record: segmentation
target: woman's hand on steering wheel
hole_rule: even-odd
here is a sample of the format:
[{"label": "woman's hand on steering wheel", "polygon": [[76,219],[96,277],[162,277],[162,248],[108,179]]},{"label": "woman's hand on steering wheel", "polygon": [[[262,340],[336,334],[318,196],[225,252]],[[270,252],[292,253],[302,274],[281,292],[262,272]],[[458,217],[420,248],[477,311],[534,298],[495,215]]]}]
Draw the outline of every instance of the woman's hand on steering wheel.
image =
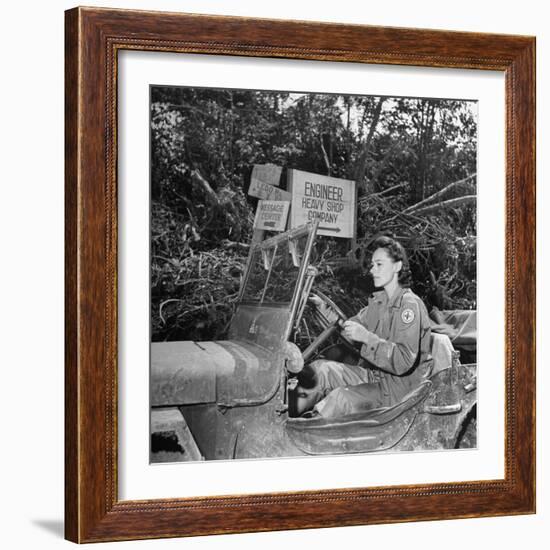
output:
[{"label": "woman's hand on steering wheel", "polygon": [[368,343],[368,338],[371,333],[362,325],[356,321],[348,320],[341,325],[341,336],[354,342],[364,343],[362,344]]}]

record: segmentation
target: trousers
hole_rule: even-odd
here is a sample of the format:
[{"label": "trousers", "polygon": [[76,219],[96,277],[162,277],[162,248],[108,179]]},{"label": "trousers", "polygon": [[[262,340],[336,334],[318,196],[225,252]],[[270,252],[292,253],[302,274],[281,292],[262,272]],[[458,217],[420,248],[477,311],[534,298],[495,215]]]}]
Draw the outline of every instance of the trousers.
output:
[{"label": "trousers", "polygon": [[351,365],[329,360],[316,360],[310,364],[313,386],[310,391],[311,402],[316,402],[314,410],[322,416],[327,417],[341,416],[388,405],[388,400],[380,384],[370,382],[367,369],[356,365]]}]

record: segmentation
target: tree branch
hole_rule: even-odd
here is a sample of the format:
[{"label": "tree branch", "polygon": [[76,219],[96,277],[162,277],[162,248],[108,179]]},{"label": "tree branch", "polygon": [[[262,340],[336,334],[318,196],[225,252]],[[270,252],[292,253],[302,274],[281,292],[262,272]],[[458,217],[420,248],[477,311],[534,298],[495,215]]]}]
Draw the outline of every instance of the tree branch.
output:
[{"label": "tree branch", "polygon": [[375,109],[367,137],[361,153],[357,161],[355,173],[355,179],[358,185],[361,185],[365,175],[368,156],[372,140],[379,121],[383,102],[385,101],[385,97],[380,97]]},{"label": "tree branch", "polygon": [[474,173],[461,180],[456,181],[449,184],[439,191],[431,195],[425,199],[415,204],[410,206],[403,211],[405,213],[411,213],[415,212],[420,208],[441,198],[446,195],[449,191],[466,183],[471,179],[476,177],[477,173]]},{"label": "tree branch", "polygon": [[[441,209],[454,208],[462,205],[468,203],[475,202],[477,198],[476,195],[469,195],[460,197],[441,202],[434,204],[429,205],[418,209],[414,211],[414,216],[424,215]],[[408,214],[412,214],[409,211]]]},{"label": "tree branch", "polygon": [[208,182],[201,174],[197,168],[191,172],[191,176],[194,182],[201,186],[205,192],[210,201],[214,206],[219,207],[220,203],[219,198]]},{"label": "tree branch", "polygon": [[323,137],[321,133],[320,138],[321,139],[319,139],[322,152],[325,163],[327,170],[327,175],[330,176],[331,174],[331,166],[330,161],[323,143]]}]

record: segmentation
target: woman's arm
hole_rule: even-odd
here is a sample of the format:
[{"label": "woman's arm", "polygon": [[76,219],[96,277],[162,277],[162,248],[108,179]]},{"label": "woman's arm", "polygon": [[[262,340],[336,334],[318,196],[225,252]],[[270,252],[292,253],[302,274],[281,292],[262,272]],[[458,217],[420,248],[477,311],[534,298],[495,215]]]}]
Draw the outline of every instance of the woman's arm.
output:
[{"label": "woman's arm", "polygon": [[361,322],[354,319],[348,320],[344,326],[344,334],[350,338],[363,344],[361,348],[361,356],[380,369],[395,375],[404,375],[414,367],[419,354],[420,348],[421,317],[418,304],[407,300],[396,313],[397,317],[392,328],[392,339],[383,339],[367,329]]}]

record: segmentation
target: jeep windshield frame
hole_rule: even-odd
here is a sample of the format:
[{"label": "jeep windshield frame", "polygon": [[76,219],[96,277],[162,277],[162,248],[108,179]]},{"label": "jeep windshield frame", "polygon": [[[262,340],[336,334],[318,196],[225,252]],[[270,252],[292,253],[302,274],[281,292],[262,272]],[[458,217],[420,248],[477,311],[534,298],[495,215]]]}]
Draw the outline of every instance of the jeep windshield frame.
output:
[{"label": "jeep windshield frame", "polygon": [[257,307],[278,307],[290,309],[290,325],[298,307],[317,230],[318,222],[301,226],[252,245],[250,251],[236,306],[243,305]]}]

